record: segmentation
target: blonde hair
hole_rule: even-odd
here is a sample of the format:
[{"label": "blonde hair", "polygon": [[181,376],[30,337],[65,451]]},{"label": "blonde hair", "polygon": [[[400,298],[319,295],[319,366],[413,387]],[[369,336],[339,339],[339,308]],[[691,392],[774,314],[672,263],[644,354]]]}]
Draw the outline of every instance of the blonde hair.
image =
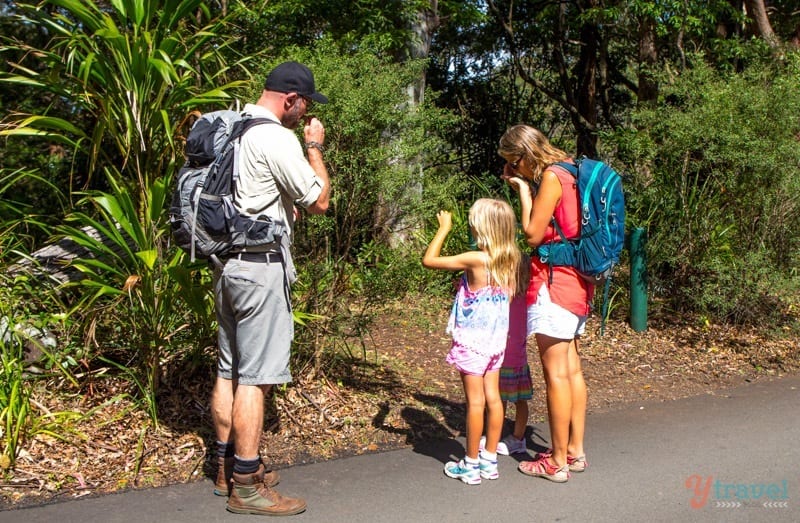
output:
[{"label": "blonde hair", "polygon": [[498,154],[507,159],[515,159],[521,156],[525,158],[530,166],[533,173],[533,182],[539,183],[545,170],[551,165],[569,158],[568,154],[554,146],[544,134],[537,129],[527,125],[521,124],[509,127],[499,141]]},{"label": "blonde hair", "polygon": [[472,205],[469,211],[469,224],[473,231],[474,239],[478,248],[487,253],[489,258],[488,265],[489,274],[496,284],[513,297],[519,291],[519,271],[522,255],[516,241],[517,227],[517,221],[513,210],[509,204],[502,200],[487,198],[480,198]]}]

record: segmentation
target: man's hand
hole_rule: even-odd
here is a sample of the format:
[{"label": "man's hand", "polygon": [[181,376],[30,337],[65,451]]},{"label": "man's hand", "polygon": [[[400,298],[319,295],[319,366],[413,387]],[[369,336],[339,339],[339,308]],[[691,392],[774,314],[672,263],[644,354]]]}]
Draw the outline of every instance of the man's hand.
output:
[{"label": "man's hand", "polygon": [[318,145],[311,147],[306,146],[306,152],[309,163],[316,174],[323,182],[322,190],[316,202],[305,209],[312,214],[324,214],[329,208],[331,187],[328,172],[323,160],[323,147],[325,136],[325,131],[324,127],[318,118],[311,116],[307,116],[304,128],[304,137],[306,145],[312,142]]},{"label": "man's hand", "polygon": [[304,127],[304,137],[306,143],[313,142],[324,144],[325,136],[325,130],[323,125],[318,118],[312,116],[306,118],[306,123]]}]

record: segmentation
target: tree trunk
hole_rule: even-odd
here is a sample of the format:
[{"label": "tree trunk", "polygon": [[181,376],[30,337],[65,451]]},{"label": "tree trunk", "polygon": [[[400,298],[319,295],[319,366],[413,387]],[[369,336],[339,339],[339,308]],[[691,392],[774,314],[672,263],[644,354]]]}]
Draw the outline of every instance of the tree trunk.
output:
[{"label": "tree trunk", "polygon": [[640,21],[639,44],[639,56],[638,89],[637,95],[639,104],[652,104],[657,100],[658,94],[658,85],[655,79],[654,73],[657,65],[658,55],[656,44],[656,22],[651,16],[645,16]]},{"label": "tree trunk", "polygon": [[[577,63],[570,69],[572,55],[564,51],[564,46],[569,43],[566,3],[560,3],[558,13],[553,24],[553,37],[552,64],[560,84],[559,88],[554,88],[530,73],[520,59],[521,52],[517,49],[514,28],[508,15],[492,0],[487,0],[488,9],[500,22],[506,34],[510,53],[516,70],[522,80],[543,93],[567,111],[577,136],[576,151],[578,155],[584,154],[595,158],[597,154],[598,91],[598,78],[603,72],[599,65],[602,45],[599,27],[594,22],[586,23],[580,28],[579,39],[580,55]],[[583,11],[598,7],[600,0],[586,0],[581,2],[579,9]]]},{"label": "tree trunk", "polygon": [[[578,115],[573,116],[573,123],[577,131],[577,154],[596,157],[597,129],[598,114],[597,101],[597,80],[599,41],[599,29],[594,23],[587,23],[582,26],[580,33],[580,56],[575,71],[578,80],[576,96]],[[589,4],[596,4],[595,0],[591,0]]]},{"label": "tree trunk", "polygon": [[[386,201],[381,193],[379,197],[379,203],[375,211],[375,226],[382,240],[388,242],[392,247],[406,242],[423,224],[416,217],[405,215],[398,201]],[[438,11],[438,0],[431,0],[428,8],[420,10],[417,14],[411,28],[412,36],[407,46],[407,52],[410,59],[426,59],[429,55],[433,35],[440,22]],[[424,100],[426,81],[424,70],[416,81],[407,87],[407,110],[414,111]],[[423,165],[419,161],[416,165],[411,165],[407,168],[418,171],[416,181],[411,181],[405,188],[407,198],[413,198],[422,192]]]},{"label": "tree trunk", "polygon": [[752,19],[757,34],[767,42],[770,47],[775,48],[780,45],[780,40],[774,32],[770,23],[766,8],[763,0],[745,0],[746,11],[748,15]]}]

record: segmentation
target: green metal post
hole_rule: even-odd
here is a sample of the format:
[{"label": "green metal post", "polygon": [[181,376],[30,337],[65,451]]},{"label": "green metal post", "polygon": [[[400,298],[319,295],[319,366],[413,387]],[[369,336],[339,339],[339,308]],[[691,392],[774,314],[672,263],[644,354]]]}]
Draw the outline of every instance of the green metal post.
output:
[{"label": "green metal post", "polygon": [[635,332],[641,332],[647,329],[647,295],[646,254],[645,250],[646,238],[646,230],[643,228],[635,228],[630,235],[630,261],[631,265],[630,288],[631,295],[630,306],[630,320],[631,326]]}]

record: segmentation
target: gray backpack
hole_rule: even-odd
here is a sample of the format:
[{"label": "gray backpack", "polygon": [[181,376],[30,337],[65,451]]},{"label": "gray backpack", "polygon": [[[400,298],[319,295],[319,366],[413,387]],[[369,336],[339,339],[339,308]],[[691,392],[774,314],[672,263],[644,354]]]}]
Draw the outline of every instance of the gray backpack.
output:
[{"label": "gray backpack", "polygon": [[240,214],[233,201],[233,195],[238,177],[238,155],[241,136],[254,125],[278,123],[270,119],[246,117],[235,111],[221,110],[202,115],[193,125],[186,141],[185,150],[186,162],[179,172],[169,211],[173,239],[178,246],[189,254],[192,262],[198,259],[209,259],[219,264],[219,257],[232,252],[240,252],[252,247],[278,242],[286,231],[285,226],[266,216],[252,217]]}]

